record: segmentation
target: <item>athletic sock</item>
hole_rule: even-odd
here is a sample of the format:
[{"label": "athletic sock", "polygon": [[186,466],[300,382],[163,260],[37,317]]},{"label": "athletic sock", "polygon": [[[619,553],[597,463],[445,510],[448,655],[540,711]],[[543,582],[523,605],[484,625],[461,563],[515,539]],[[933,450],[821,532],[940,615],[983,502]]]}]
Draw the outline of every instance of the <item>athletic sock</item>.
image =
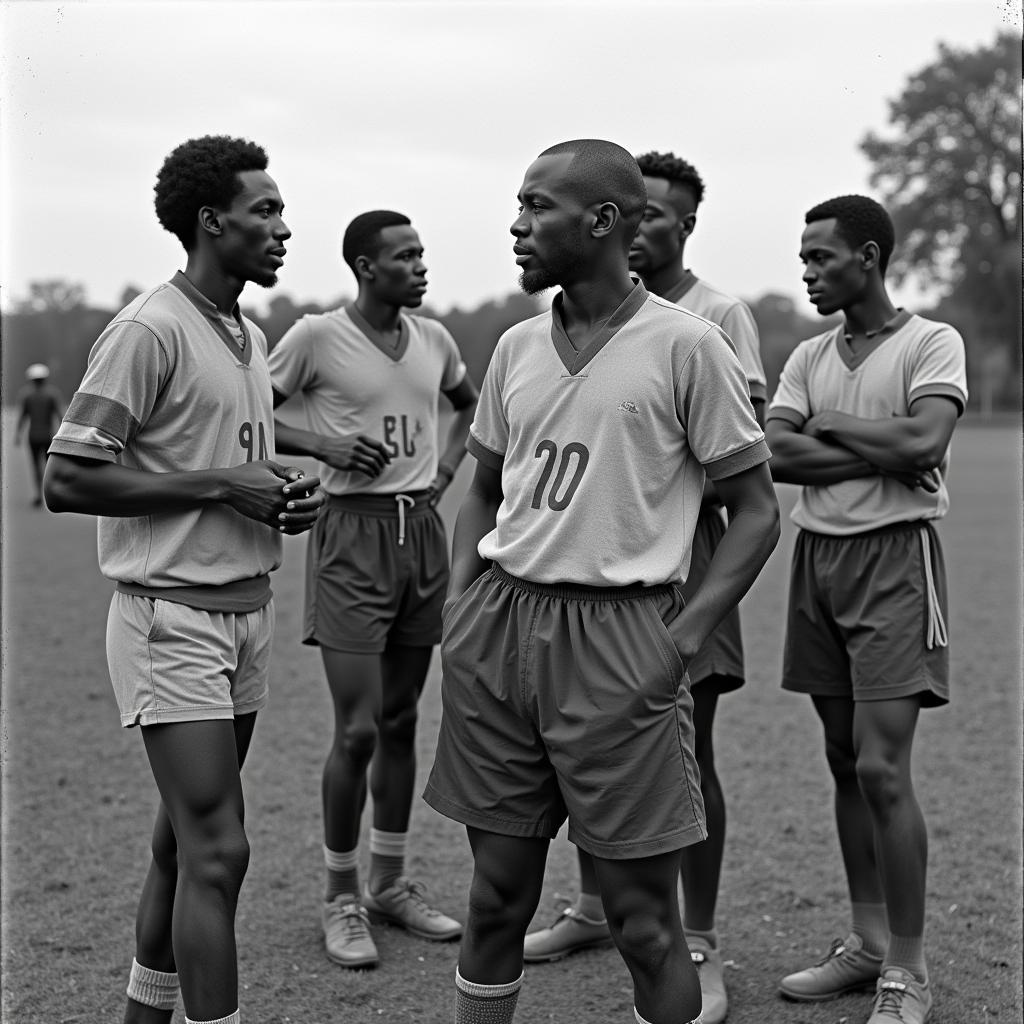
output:
[{"label": "athletic sock", "polygon": [[327,871],[327,879],[325,900],[329,903],[336,897],[343,894],[359,899],[359,888],[357,858],[357,849],[341,852],[332,851],[325,845],[323,849],[325,863]]},{"label": "athletic sock", "polygon": [[717,950],[718,946],[718,938],[716,929],[706,930],[700,930],[688,928],[684,924],[684,934],[688,944],[691,939],[701,939],[713,950]]},{"label": "athletic sock", "polygon": [[138,1003],[162,1010],[175,1010],[179,993],[179,983],[178,974],[161,972],[142,966],[133,958],[127,990],[127,996]]},{"label": "athletic sock", "polygon": [[889,935],[887,911],[884,903],[851,902],[852,932],[861,938],[865,952],[871,955],[881,957],[886,951]]},{"label": "athletic sock", "polygon": [[923,936],[904,937],[890,934],[887,949],[883,962],[883,969],[890,967],[900,967],[914,975],[917,980],[923,984],[927,982],[928,978],[924,954],[924,941]]},{"label": "athletic sock", "polygon": [[523,980],[523,974],[514,982],[498,985],[484,985],[468,981],[462,977],[457,966],[455,976],[456,988],[455,1024],[510,1024],[513,1020],[519,993]]},{"label": "athletic sock", "polygon": [[215,1020],[203,1021],[196,1021],[186,1016],[185,1020],[187,1024],[240,1024],[240,1013],[237,1009],[232,1014]]},{"label": "athletic sock", "polygon": [[599,894],[592,894],[581,890],[574,904],[574,909],[583,916],[594,923],[604,923],[606,919],[602,901]]},{"label": "athletic sock", "polygon": [[407,839],[407,832],[388,832],[370,828],[370,868],[369,889],[375,895],[392,886],[403,873],[404,869]]}]

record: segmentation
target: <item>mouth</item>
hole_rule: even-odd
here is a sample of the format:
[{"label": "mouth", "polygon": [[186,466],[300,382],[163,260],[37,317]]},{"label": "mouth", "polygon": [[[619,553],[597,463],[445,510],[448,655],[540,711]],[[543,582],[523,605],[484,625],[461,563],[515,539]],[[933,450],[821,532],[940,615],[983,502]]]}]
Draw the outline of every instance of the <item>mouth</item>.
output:
[{"label": "mouth", "polygon": [[427,285],[426,282],[412,284],[411,291],[421,294],[425,293],[427,289]]},{"label": "mouth", "polygon": [[283,246],[269,251],[269,254],[272,259],[276,261],[276,265],[279,266],[283,265],[286,250]]},{"label": "mouth", "polygon": [[513,246],[513,252],[516,258],[515,261],[518,265],[524,265],[533,255],[530,251],[518,246]]}]

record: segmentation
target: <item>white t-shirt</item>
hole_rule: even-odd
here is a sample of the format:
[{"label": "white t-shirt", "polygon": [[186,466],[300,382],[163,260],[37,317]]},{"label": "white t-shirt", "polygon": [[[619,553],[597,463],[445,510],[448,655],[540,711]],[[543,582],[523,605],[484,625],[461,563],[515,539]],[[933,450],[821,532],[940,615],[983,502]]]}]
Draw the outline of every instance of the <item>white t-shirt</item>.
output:
[{"label": "white t-shirt", "polygon": [[[881,334],[855,354],[851,351],[841,326],[800,343],[787,360],[767,417],[784,419],[798,427],[817,412],[832,409],[869,420],[908,415],[912,401],[925,396],[945,396],[955,402],[961,415],[968,402],[964,345],[960,334],[951,326],[911,315],[894,332]],[[900,522],[940,518],[946,514],[950,502],[944,479],[948,466],[948,449],[938,470],[943,479],[938,492],[910,488],[892,478],[873,476],[824,485],[803,486],[791,516],[794,522],[804,529],[831,535],[849,535]]]},{"label": "white t-shirt", "polygon": [[391,454],[391,461],[379,476],[372,479],[357,471],[343,471],[321,464],[320,473],[325,490],[331,494],[390,494],[427,488],[436,476],[438,459],[438,401],[441,392],[454,390],[467,372],[454,339],[439,321],[401,313],[397,345],[389,346],[352,306],[323,314],[305,315],[289,330],[270,354],[269,363],[274,390],[287,397],[301,391],[309,430],[324,436],[364,434],[382,442]]},{"label": "white t-shirt", "polygon": [[504,495],[493,530],[481,540],[478,552],[516,576],[543,583],[567,582],[595,586],[653,585],[677,580],[687,572],[706,471],[712,479],[722,479],[768,460],[770,454],[754,417],[742,368],[720,328],[651,294],[639,283],[582,351],[577,352],[562,327],[560,295],[549,312],[512,327],[499,340],[486,375],[467,447],[479,461],[501,471]]}]

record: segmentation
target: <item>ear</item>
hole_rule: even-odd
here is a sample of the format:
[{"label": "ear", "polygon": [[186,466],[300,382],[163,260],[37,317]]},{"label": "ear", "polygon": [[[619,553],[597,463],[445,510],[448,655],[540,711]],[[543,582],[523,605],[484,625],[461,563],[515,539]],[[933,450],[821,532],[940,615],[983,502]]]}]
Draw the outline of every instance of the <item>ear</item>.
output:
[{"label": "ear", "polygon": [[692,212],[683,216],[679,221],[680,241],[685,241],[692,233],[695,227],[696,221],[696,213]]},{"label": "ear", "polygon": [[879,266],[880,252],[878,244],[872,240],[862,245],[860,251],[860,257],[862,269],[866,271]]},{"label": "ear", "polygon": [[374,280],[375,274],[372,261],[366,255],[362,255],[356,258],[355,264],[358,278],[362,280]]},{"label": "ear", "polygon": [[621,221],[621,214],[617,205],[611,202],[604,202],[593,208],[590,230],[591,236],[596,238],[609,236]]},{"label": "ear", "polygon": [[198,212],[198,219],[200,228],[212,236],[220,236],[223,232],[223,228],[219,218],[218,210],[210,206],[202,206]]}]

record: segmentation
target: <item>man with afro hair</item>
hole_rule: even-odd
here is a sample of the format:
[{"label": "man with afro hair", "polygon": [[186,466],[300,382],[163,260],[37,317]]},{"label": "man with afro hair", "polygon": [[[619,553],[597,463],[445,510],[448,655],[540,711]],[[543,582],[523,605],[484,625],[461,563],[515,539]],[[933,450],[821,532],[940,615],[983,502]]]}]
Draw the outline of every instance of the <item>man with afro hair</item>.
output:
[{"label": "man with afro hair", "polygon": [[273,611],[268,575],[281,561],[281,534],[301,534],[314,524],[322,502],[317,479],[274,461],[273,413],[266,340],[258,327],[239,313],[238,298],[247,280],[268,288],[274,284],[290,233],[282,218],[283,204],[261,148],[243,139],[209,136],[180,144],[164,162],[156,184],[157,218],[181,241],[187,256],[185,271],[139,296],[113,318],[90,352],[87,370],[51,446],[43,490],[50,510],[97,515],[100,571],[116,584],[107,624],[107,657],[122,727],[138,725],[161,800],[152,837],[152,857],[136,918],[136,949],[127,987],[126,1024],[168,1024],[181,992],[188,1024],[239,1022],[234,915],[249,856],[240,775],[258,711],[266,701]]},{"label": "man with afro hair", "polygon": [[[719,695],[740,688],[744,682],[744,660],[738,608],[731,610],[687,667],[694,704],[695,749],[708,832],[707,840],[683,849],[681,877],[684,897],[684,931],[701,982],[704,1024],[721,1024],[728,1008],[715,916],[726,829],[725,801],[714,760],[712,733]],[[650,291],[721,327],[740,359],[757,419],[762,424],[767,382],[760,356],[757,326],[746,304],[698,278],[685,264],[684,248],[695,227],[698,207],[704,196],[704,183],[694,166],[672,153],[648,152],[637,157],[647,191],[646,208],[629,252],[629,265]],[[546,962],[610,941],[592,858],[580,850],[581,891],[575,903],[565,909],[552,925],[526,936],[525,961]],[[682,587],[687,601],[702,584],[710,562],[725,531],[724,510],[714,484],[708,479],[693,540],[689,573]]]},{"label": "man with afro hair", "polygon": [[955,329],[896,308],[886,291],[885,272],[894,244],[893,224],[885,210],[871,198],[848,194],[820,204],[808,211],[799,251],[810,301],[823,316],[842,312],[844,323],[799,345],[786,362],[768,412],[773,478],[802,487],[791,517],[799,528],[792,559],[782,686],[810,696],[823,728],[826,756],[835,787],[834,810],[851,906],[851,928],[816,965],[784,977],[779,992],[788,999],[813,1003],[861,988],[875,989],[875,1001],[869,1024],[924,1024],[933,1006],[923,948],[928,834],[911,778],[911,750],[920,710],[948,703],[947,599],[942,551],[933,525],[950,507],[945,481],[951,435],[967,401],[964,343]]}]

